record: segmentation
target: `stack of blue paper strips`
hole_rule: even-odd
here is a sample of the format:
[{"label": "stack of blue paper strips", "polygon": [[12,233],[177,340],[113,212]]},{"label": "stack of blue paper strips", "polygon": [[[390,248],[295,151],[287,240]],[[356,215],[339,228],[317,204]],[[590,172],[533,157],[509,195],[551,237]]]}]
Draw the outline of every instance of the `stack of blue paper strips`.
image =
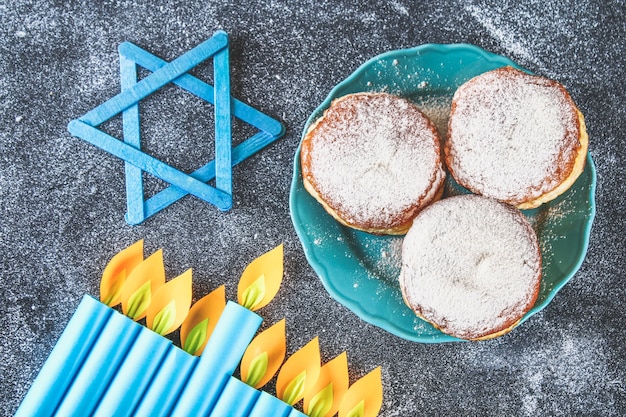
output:
[{"label": "stack of blue paper strips", "polygon": [[73,416],[143,416],[150,417],[169,416],[192,417],[196,416],[305,417],[303,413],[275,397],[246,384],[233,375],[246,349],[263,321],[260,316],[234,302],[228,302],[201,356],[193,356],[174,345],[171,341],[89,296],[85,296],[58,341],[17,411],[16,417]]}]

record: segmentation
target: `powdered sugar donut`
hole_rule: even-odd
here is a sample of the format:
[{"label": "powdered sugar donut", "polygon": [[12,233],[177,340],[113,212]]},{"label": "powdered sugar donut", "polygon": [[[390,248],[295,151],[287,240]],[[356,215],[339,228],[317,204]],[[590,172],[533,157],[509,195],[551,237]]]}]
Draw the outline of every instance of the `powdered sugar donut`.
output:
[{"label": "powdered sugar donut", "polygon": [[330,214],[343,224],[356,229],[378,234],[402,234],[407,231],[418,212],[441,195],[445,174],[440,153],[440,141],[435,126],[416,106],[406,99],[385,93],[357,93],[338,98],[308,130],[301,144],[301,161],[304,186],[310,194],[316,198]]},{"label": "powdered sugar donut", "polygon": [[538,295],[541,276],[541,256],[535,232],[522,213],[513,207],[489,198],[476,195],[461,195],[440,200],[422,211],[415,219],[413,225],[405,237],[402,249],[402,265],[399,280],[405,303],[420,316],[447,334],[464,339],[474,340],[495,337],[508,332],[534,304]]},{"label": "powdered sugar donut", "polygon": [[543,77],[530,75],[509,66],[484,73],[469,80],[458,88],[453,98],[448,128],[448,136],[445,146],[445,159],[449,172],[457,182],[473,192],[498,199],[523,209],[533,208],[553,199],[567,190],[583,171],[588,147],[588,137],[585,129],[584,118],[563,86],[555,81]]}]

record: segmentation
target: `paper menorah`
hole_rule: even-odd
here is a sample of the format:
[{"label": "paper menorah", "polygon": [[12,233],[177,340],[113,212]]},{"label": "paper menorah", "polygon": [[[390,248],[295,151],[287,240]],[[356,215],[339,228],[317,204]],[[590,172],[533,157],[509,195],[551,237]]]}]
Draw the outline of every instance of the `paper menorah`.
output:
[{"label": "paper menorah", "polygon": [[[283,274],[283,245],[278,246],[255,259],[247,266],[239,280],[237,302],[225,301],[224,285],[191,305],[191,269],[166,283],[161,249],[144,259],[142,240],[117,253],[105,268],[101,281],[100,301],[85,295],[16,412],[16,417],[79,416],[146,416],[305,417],[294,405],[303,401],[302,408],[308,416],[329,417],[338,413],[340,417],[371,417],[376,415],[382,404],[382,389],[379,367],[349,386],[346,352],[320,366],[319,341],[315,338],[285,361],[285,328],[283,320],[256,335],[263,319],[254,311],[268,304],[278,292]],[[277,371],[276,397],[258,389],[271,380]],[[182,325],[180,334],[182,350],[164,336]],[[233,374],[240,365],[240,379]],[[121,304],[121,312],[113,307]]]},{"label": "paper menorah", "polygon": [[174,345],[170,341],[89,296],[85,295],[16,413],[16,417],[35,416],[151,416],[197,416],[304,417],[303,413],[266,392],[255,389],[233,376],[245,350],[261,325],[262,317],[233,302],[228,302],[201,357],[192,356]]}]

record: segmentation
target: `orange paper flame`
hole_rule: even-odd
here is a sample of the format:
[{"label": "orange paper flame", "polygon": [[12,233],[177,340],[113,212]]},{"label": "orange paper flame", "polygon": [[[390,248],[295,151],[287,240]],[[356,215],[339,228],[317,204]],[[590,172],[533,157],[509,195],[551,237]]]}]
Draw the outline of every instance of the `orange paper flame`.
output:
[{"label": "orange paper flame", "polygon": [[383,400],[383,392],[381,374],[381,368],[377,367],[369,373],[354,383],[348,390],[341,401],[339,409],[338,417],[376,417],[381,408]]},{"label": "orange paper flame", "polygon": [[243,306],[253,311],[257,310],[268,304],[274,297],[279,290],[283,275],[283,246],[282,244],[252,261],[245,269],[239,281],[238,288],[238,303]]},{"label": "orange paper flame", "polygon": [[310,417],[329,417],[336,414],[341,400],[348,389],[349,383],[347,356],[344,352],[321,367],[319,376],[313,388],[308,394],[304,396],[304,411]]},{"label": "orange paper flame", "polygon": [[151,302],[153,295],[159,287],[165,283],[165,274],[163,262],[162,250],[158,250],[134,268],[129,275],[123,288],[121,295],[122,309],[124,314],[134,320],[139,320],[146,316],[147,309]]},{"label": "orange paper flame", "polygon": [[276,383],[276,387],[277,397],[291,406],[303,399],[312,389],[319,376],[320,370],[320,362],[319,339],[315,336],[309,343],[289,357],[279,372]]},{"label": "orange paper flame", "polygon": [[192,270],[188,269],[184,273],[162,285],[156,290],[148,307],[146,314],[146,323],[147,327],[159,334],[166,335],[172,332],[181,325],[189,312],[192,298]]},{"label": "orange paper flame", "polygon": [[242,381],[255,388],[260,388],[270,381],[282,364],[286,354],[285,318],[262,332],[253,339],[243,356],[240,369]]},{"label": "orange paper flame", "polygon": [[222,285],[193,304],[186,319],[182,324],[180,334],[183,350],[193,355],[201,355],[214,329],[216,324],[224,309],[226,304],[225,293],[225,286]]},{"label": "orange paper flame", "polygon": [[107,265],[104,270],[100,284],[100,300],[105,304],[111,307],[118,305],[121,301],[121,295],[123,287],[130,272],[139,264],[143,261],[143,239],[121,251],[112,258]]}]

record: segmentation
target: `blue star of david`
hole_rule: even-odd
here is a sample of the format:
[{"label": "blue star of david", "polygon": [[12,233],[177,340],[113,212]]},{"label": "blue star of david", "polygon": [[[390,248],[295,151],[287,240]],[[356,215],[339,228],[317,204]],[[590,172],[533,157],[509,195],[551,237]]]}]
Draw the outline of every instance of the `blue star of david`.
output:
[{"label": "blue star of david", "polygon": [[[220,30],[209,39],[169,63],[129,42],[122,43],[119,47],[120,60],[121,92],[79,118],[71,121],[67,126],[70,133],[125,161],[127,205],[126,222],[136,225],[190,193],[226,212],[232,207],[232,167],[276,140],[285,133],[282,123],[230,96],[230,81],[228,35]],[[170,82],[214,105],[215,145],[215,158],[189,175],[143,152],[141,146],[138,102],[166,85]],[[259,132],[232,148],[232,115],[257,128]],[[213,56],[214,87],[186,73],[196,66]],[[171,185],[145,200],[144,195],[142,174],[143,170]],[[96,127],[122,113],[123,140],[113,137]],[[138,82],[137,66],[141,66],[152,73]],[[215,178],[215,187],[207,184]]]}]

